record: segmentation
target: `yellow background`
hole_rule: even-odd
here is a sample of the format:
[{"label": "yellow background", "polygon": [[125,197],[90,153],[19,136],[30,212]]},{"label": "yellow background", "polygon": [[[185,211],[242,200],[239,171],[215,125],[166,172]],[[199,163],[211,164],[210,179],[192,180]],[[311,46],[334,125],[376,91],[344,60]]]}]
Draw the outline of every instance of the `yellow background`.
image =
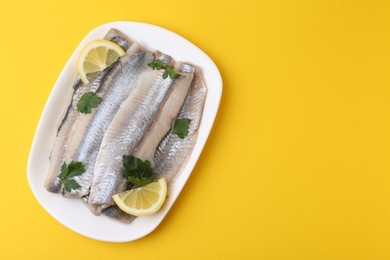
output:
[{"label": "yellow background", "polygon": [[[390,119],[390,1],[380,1],[256,1],[203,0],[193,1],[174,0],[164,1],[1,1],[0,6],[0,89],[0,160],[1,170],[0,259],[23,259],[34,256],[38,259],[167,259],[311,259],[364,259],[371,260],[390,259],[389,191]],[[88,32],[101,24],[119,20],[146,22],[170,29],[190,40],[211,56],[221,71],[224,83],[221,105],[213,130],[198,163],[181,195],[161,225],[147,237],[130,243],[115,244],[95,241],[81,236],[61,225],[38,204],[29,187],[26,176],[27,159],[35,130],[46,100],[58,76],[74,49]]]}]

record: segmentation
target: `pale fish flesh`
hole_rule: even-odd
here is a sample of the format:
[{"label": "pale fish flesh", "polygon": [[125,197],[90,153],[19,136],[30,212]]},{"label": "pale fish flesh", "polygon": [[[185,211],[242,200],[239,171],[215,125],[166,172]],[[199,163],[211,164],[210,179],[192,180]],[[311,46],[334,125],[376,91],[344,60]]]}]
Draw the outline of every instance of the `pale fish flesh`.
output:
[{"label": "pale fish flesh", "polygon": [[118,110],[121,104],[133,91],[137,85],[138,79],[143,72],[149,69],[147,64],[154,60],[153,53],[143,51],[141,47],[135,43],[128,50],[125,56],[120,59],[107,74],[104,78],[96,94],[102,98],[102,103],[89,114],[82,114],[80,113],[72,129],[66,155],[66,162],[74,161],[78,161],[83,163],[85,170],[83,174],[74,178],[81,187],[79,189],[68,192],[64,190],[64,195],[68,197],[81,197],[87,195],[92,183],[96,158],[105,133],[108,127]]},{"label": "pale fish flesh", "polygon": [[154,156],[154,171],[161,177],[165,177],[168,182],[172,183],[179,174],[188,161],[190,157],[198,137],[198,130],[201,120],[204,105],[207,93],[207,89],[202,77],[200,69],[188,64],[181,64],[179,71],[186,72],[194,72],[195,75],[184,104],[179,113],[178,118],[187,118],[191,120],[188,134],[183,140],[171,132],[166,135],[159,145]]}]

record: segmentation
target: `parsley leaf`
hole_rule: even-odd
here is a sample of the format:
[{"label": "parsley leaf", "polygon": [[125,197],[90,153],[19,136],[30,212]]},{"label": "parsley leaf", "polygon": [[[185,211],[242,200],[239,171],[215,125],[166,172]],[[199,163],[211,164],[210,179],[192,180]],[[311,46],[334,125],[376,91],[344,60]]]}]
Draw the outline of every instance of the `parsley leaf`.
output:
[{"label": "parsley leaf", "polygon": [[146,185],[154,181],[154,180],[144,177],[138,178],[139,177],[128,176],[127,178],[129,182],[133,183],[135,186],[136,187],[141,187]]},{"label": "parsley leaf", "polygon": [[77,182],[76,180],[72,179],[70,180],[66,180],[68,181],[64,182],[64,187],[67,192],[71,192],[72,189],[75,190],[79,189],[81,187]]},{"label": "parsley leaf", "polygon": [[61,165],[61,171],[59,177],[59,178],[61,181],[65,180],[65,179],[67,175],[68,169],[68,165],[66,163],[63,163],[62,167]]},{"label": "parsley leaf", "polygon": [[76,176],[79,176],[85,172],[85,168],[81,162],[77,162],[73,161],[68,164],[64,163],[61,167],[61,171],[59,177],[60,181],[64,184],[64,187],[66,191],[71,192],[72,189],[75,190],[80,188],[81,187],[77,182],[76,180],[69,178],[72,178]]},{"label": "parsley leaf", "polygon": [[166,71],[168,71],[168,74],[171,79],[173,79],[177,77],[177,73],[175,71],[173,67],[169,66],[166,68]]},{"label": "parsley leaf", "polygon": [[137,187],[141,187],[146,185],[156,180],[156,174],[153,170],[149,161],[147,160],[143,161],[137,157],[125,155],[123,157],[123,166],[121,170],[122,176],[132,183]]},{"label": "parsley leaf", "polygon": [[169,76],[172,80],[173,79],[177,77],[177,73],[175,71],[173,67],[169,66],[167,66],[165,71],[162,76],[164,80],[165,79]]},{"label": "parsley leaf", "polygon": [[165,79],[167,78],[169,74],[168,70],[167,70],[162,74],[162,78]]},{"label": "parsley leaf", "polygon": [[159,70],[165,67],[165,66],[162,60],[158,59],[153,62],[149,63],[148,62],[148,66],[154,70]]},{"label": "parsley leaf", "polygon": [[81,97],[77,104],[77,109],[79,112],[87,114],[92,112],[92,108],[96,108],[102,101],[102,98],[101,98],[93,93],[94,92],[87,92]]},{"label": "parsley leaf", "polygon": [[177,74],[175,70],[174,71],[174,67],[165,65],[162,60],[158,59],[150,63],[148,63],[148,66],[154,70],[166,69],[162,76],[164,78],[162,79],[166,79],[168,76],[172,79],[173,79],[177,77]]},{"label": "parsley leaf", "polygon": [[178,136],[179,138],[183,139],[188,135],[189,129],[189,125],[191,121],[191,120],[187,118],[184,118],[180,119],[176,119],[176,120],[173,127],[172,132]]}]

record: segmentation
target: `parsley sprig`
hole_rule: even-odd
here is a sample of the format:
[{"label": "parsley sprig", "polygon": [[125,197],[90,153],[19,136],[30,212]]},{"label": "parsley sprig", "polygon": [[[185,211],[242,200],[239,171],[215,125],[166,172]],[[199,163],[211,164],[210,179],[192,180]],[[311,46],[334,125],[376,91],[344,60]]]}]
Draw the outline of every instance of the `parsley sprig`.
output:
[{"label": "parsley sprig", "polygon": [[189,131],[189,127],[191,120],[187,118],[183,118],[179,119],[176,119],[174,123],[174,125],[172,129],[172,133],[176,134],[179,138],[183,139],[188,135]]},{"label": "parsley sprig", "polygon": [[124,155],[122,162],[123,166],[121,170],[122,176],[132,183],[136,187],[141,187],[146,185],[156,180],[156,174],[153,170],[149,161],[147,160],[143,161],[137,157],[133,156]]},{"label": "parsley sprig", "polygon": [[167,66],[165,71],[162,76],[164,80],[165,79],[169,76],[172,80],[173,79],[177,77],[177,73],[175,71],[173,67],[169,66]]},{"label": "parsley sprig", "polygon": [[92,92],[87,92],[81,97],[77,104],[77,109],[79,112],[87,114],[92,112],[92,108],[96,108],[102,101],[102,98],[101,98]]},{"label": "parsley sprig", "polygon": [[165,67],[165,65],[162,60],[158,59],[152,62],[148,63],[148,66],[154,70],[158,70],[166,68]]},{"label": "parsley sprig", "polygon": [[62,167],[61,168],[61,172],[59,176],[60,181],[64,184],[64,187],[66,191],[71,192],[71,190],[76,190],[80,188],[81,187],[77,181],[71,178],[76,177],[74,176],[79,176],[85,172],[85,170],[84,165],[80,162],[71,161],[69,164],[63,163]]},{"label": "parsley sprig", "polygon": [[164,78],[162,79],[166,79],[168,76],[172,79],[173,79],[177,77],[177,73],[176,72],[172,66],[165,65],[162,60],[158,59],[150,63],[148,63],[148,66],[154,70],[166,69],[162,76]]}]

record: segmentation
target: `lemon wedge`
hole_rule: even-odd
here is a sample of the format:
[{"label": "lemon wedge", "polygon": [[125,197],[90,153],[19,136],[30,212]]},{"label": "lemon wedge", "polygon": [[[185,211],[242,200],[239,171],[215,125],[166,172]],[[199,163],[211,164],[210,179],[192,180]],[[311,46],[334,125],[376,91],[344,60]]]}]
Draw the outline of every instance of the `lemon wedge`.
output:
[{"label": "lemon wedge", "polygon": [[94,40],[86,45],[82,50],[79,55],[78,60],[78,71],[82,82],[86,85],[91,81],[95,79],[103,70],[111,65],[122,56],[125,55],[125,51],[117,44],[111,41],[107,40]]},{"label": "lemon wedge", "polygon": [[114,195],[113,198],[114,201],[120,209],[129,214],[136,216],[145,216],[153,214],[159,210],[163,204],[166,198],[167,194],[167,186],[165,178],[160,178],[157,182],[153,182],[149,184],[142,187],[133,189]]}]

